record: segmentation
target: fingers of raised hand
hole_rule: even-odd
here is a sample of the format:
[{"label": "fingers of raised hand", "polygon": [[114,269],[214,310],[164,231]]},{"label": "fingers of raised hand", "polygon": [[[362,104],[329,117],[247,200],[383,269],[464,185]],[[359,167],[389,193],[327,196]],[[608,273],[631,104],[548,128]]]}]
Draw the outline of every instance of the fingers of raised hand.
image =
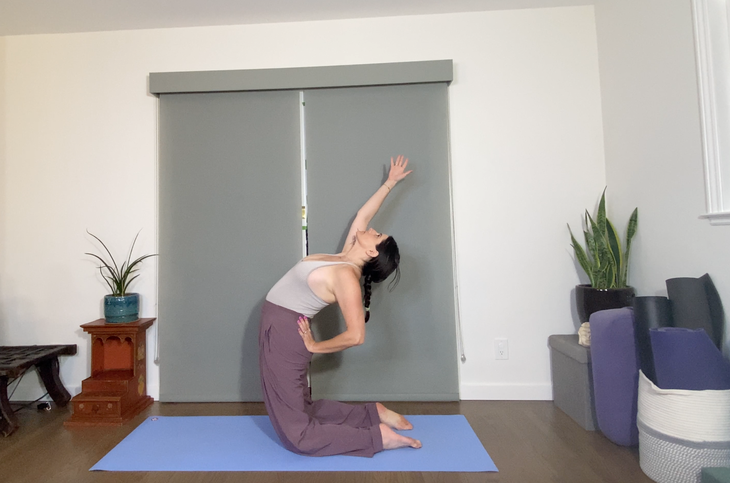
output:
[{"label": "fingers of raised hand", "polygon": [[402,155],[398,155],[395,159],[391,157],[391,170],[396,169],[394,170],[401,171],[406,168],[406,167],[408,163],[408,158],[406,158]]},{"label": "fingers of raised hand", "polygon": [[[401,167],[401,171],[405,171],[406,168],[408,164],[408,159],[406,158],[402,164]],[[412,170],[403,173],[403,177],[404,177],[412,171]]]}]

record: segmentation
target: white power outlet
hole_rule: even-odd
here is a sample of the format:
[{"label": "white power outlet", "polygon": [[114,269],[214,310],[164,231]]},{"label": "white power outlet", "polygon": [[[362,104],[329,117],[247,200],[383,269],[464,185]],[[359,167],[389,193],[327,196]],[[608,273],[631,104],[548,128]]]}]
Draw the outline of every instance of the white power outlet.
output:
[{"label": "white power outlet", "polygon": [[495,341],[495,359],[500,360],[505,360],[509,359],[509,350],[508,339],[504,338],[496,338]]}]

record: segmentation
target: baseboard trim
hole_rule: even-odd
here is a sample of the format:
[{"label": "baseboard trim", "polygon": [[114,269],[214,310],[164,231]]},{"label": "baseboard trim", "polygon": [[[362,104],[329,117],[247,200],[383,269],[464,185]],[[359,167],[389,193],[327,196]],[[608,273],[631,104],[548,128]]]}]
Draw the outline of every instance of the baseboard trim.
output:
[{"label": "baseboard trim", "polygon": [[160,392],[159,385],[157,384],[147,384],[147,394],[151,397],[156,401],[160,401]]},{"label": "baseboard trim", "polygon": [[315,391],[312,395],[314,399],[328,399],[342,401],[357,402],[380,401],[390,402],[395,401],[408,401],[429,402],[434,401],[438,402],[445,401],[459,401],[459,394],[455,393],[435,394],[426,393],[424,394],[360,394],[348,395],[320,393]]},{"label": "baseboard trim", "polygon": [[544,383],[540,384],[461,384],[460,389],[460,396],[462,400],[553,400],[552,387],[551,383]]},{"label": "baseboard trim", "polygon": [[[396,396],[379,394],[353,396],[345,400],[370,401],[382,400],[387,401],[401,400],[424,401],[469,400],[553,400],[552,386],[549,382],[542,384],[461,384],[459,394],[436,394],[400,395]],[[38,389],[25,391],[20,390],[14,395],[12,403],[16,403],[32,401],[38,397]],[[147,392],[155,401],[160,401],[159,386],[155,384],[147,386]],[[81,386],[65,386],[72,397],[81,392]],[[325,398],[332,399],[338,396],[326,394],[315,394],[316,399]],[[50,397],[46,397],[41,400],[51,401]]]}]

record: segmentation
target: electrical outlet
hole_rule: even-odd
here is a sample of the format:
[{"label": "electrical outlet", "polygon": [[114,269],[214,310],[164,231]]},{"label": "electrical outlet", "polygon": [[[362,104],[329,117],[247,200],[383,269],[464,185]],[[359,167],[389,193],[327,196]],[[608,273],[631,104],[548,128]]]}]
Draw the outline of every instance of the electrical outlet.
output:
[{"label": "electrical outlet", "polygon": [[494,343],[495,349],[495,359],[500,360],[505,360],[509,359],[509,350],[508,339],[504,338],[497,338]]}]

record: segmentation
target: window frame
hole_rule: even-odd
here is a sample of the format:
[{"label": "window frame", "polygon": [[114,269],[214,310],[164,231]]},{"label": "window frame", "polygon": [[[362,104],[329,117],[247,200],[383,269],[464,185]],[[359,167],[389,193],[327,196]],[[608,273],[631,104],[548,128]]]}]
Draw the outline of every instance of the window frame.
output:
[{"label": "window frame", "polygon": [[728,0],[692,0],[700,114],[706,200],[706,212],[699,218],[708,219],[712,225],[730,225],[730,41],[728,23]]}]

